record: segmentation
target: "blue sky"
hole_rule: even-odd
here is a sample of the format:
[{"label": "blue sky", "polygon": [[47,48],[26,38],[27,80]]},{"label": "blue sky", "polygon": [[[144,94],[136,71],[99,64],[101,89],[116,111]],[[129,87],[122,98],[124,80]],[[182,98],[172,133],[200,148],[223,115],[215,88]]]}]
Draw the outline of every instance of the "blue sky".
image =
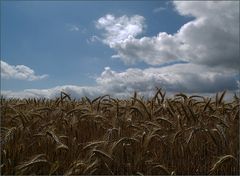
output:
[{"label": "blue sky", "polygon": [[[2,52],[1,57],[11,65],[17,65],[22,64],[34,69],[38,73],[45,73],[49,74],[48,79],[37,82],[25,82],[13,80],[3,80],[2,89],[18,90],[28,88],[47,88],[50,86],[54,86],[66,84],[89,85],[95,84],[93,77],[101,73],[104,69],[104,67],[109,66],[118,71],[123,70],[130,67],[117,59],[110,58],[114,54],[113,50],[99,42],[90,43],[86,42],[94,35],[101,35],[95,26],[94,22],[99,18],[109,13],[114,14],[118,16],[139,14],[146,18],[147,28],[144,35],[151,36],[155,35],[160,31],[166,31],[170,33],[176,32],[178,28],[189,19],[179,16],[173,9],[170,4],[168,6],[165,2],[149,1],[120,1],[114,2],[108,1],[104,2],[94,1],[87,2],[83,1],[72,1],[68,2],[64,1],[45,1],[41,2],[37,1],[15,1],[11,2],[2,2],[2,26],[1,30],[2,38]],[[156,14],[152,11],[157,7],[164,7],[169,9]],[[139,63],[134,67],[146,67],[145,63]],[[80,31],[71,31],[72,26],[77,26]]]},{"label": "blue sky", "polygon": [[[238,75],[234,66],[227,64],[232,57],[231,63],[238,62],[235,58],[240,55],[235,49],[233,54],[215,62],[214,58],[216,54],[222,46],[211,45],[215,49],[214,53],[209,52],[209,56],[201,56],[196,62],[196,56],[186,50],[175,51],[175,48],[182,48],[179,44],[190,42],[189,46],[197,45],[189,50],[195,50],[202,53],[196,49],[203,45],[195,42],[195,32],[190,40],[186,37],[180,41],[179,38],[185,35],[179,31],[183,27],[186,23],[195,24],[194,20],[200,18],[198,12],[198,5],[194,4],[195,11],[187,11],[191,7],[189,2],[187,5],[177,4],[167,1],[124,1],[51,1],[3,1],[1,4],[1,60],[14,68],[18,65],[23,65],[33,70],[35,75],[48,75],[35,79],[27,79],[11,76],[1,76],[1,90],[6,91],[15,91],[19,92],[28,89],[49,89],[59,86],[69,85],[91,87],[102,86],[103,82],[99,81],[103,79],[104,75],[114,72],[117,81],[120,79],[121,74],[128,74],[130,69],[138,69],[145,74],[150,69],[157,68],[156,74],[161,67],[172,65],[183,65],[187,63],[192,64],[197,67],[201,65],[203,69],[215,74],[215,77],[221,75],[230,79],[229,90],[236,90],[237,83],[231,82]],[[124,45],[124,39],[116,34],[114,36],[108,31],[115,30],[118,22],[123,26],[132,23],[140,29],[140,32],[136,31],[127,31],[127,37],[132,37],[134,41],[129,39]],[[171,90],[178,91],[177,87],[172,89],[169,80],[164,77],[162,73],[158,73],[164,78],[160,82],[159,86],[164,85]],[[211,31],[210,27],[213,28],[223,24],[216,24],[197,31],[200,36],[205,32]],[[215,41],[213,33],[202,42]],[[219,89],[214,87],[209,92],[217,91],[229,87],[219,85]],[[233,14],[233,28],[237,30],[236,14]],[[100,23],[101,18],[106,21],[110,21],[110,27]],[[233,12],[240,12],[233,7],[237,5],[226,4],[226,8],[234,8]],[[225,31],[230,31],[229,35],[237,37],[237,33],[230,29]],[[236,40],[229,44],[229,48],[236,48]],[[188,91],[188,88],[180,88],[184,86],[179,85],[179,91]],[[209,21],[217,18],[209,13]],[[119,38],[119,41],[114,41],[114,47],[111,44],[113,38]],[[114,85],[125,84],[124,80],[122,83],[110,82]],[[230,9],[224,9],[226,14],[231,13]],[[200,88],[208,83],[204,80],[203,85],[199,84]],[[228,33],[220,39],[229,38]],[[218,71],[226,67],[227,72]],[[154,81],[152,87],[156,86],[158,81]],[[219,9],[212,9],[217,11],[225,7],[219,6]],[[143,51],[147,49],[145,53],[141,55],[139,51]],[[133,22],[136,18],[140,20],[137,23]],[[151,44],[156,42],[157,49]],[[223,35],[223,31],[219,31],[219,35]],[[158,59],[158,55],[163,58],[165,59]],[[145,44],[140,43],[146,39]],[[213,71],[209,68],[216,67]],[[189,92],[199,91],[195,89]],[[169,53],[172,49],[173,54]],[[176,33],[180,33],[177,37]],[[153,59],[157,55],[157,59]],[[179,75],[177,71],[175,75]],[[125,44],[129,50],[126,49]],[[201,8],[207,8],[199,6]],[[112,57],[114,55],[118,57]]]}]

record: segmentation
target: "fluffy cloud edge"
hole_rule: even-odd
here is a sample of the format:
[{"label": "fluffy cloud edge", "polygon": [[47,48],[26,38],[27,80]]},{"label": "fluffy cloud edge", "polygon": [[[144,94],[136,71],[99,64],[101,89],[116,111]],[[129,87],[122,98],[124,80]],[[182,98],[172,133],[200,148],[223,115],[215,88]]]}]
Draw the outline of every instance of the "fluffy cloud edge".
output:
[{"label": "fluffy cloud edge", "polygon": [[[156,65],[171,61],[175,61],[181,59],[192,63],[227,69],[238,69],[238,65],[240,64],[239,55],[239,2],[222,1],[216,2],[206,1],[208,2],[195,2],[173,1],[172,3],[176,11],[183,16],[191,16],[195,18],[181,26],[175,34],[169,34],[165,32],[161,32],[156,36],[136,38],[144,32],[144,17],[139,15],[127,16],[126,15],[118,17],[108,14],[98,19],[96,26],[98,29],[102,29],[104,38],[101,41],[116,51],[116,54],[112,57],[121,59],[126,64],[133,64],[137,62],[143,62],[150,65]],[[132,20],[136,18],[137,20]]]},{"label": "fluffy cloud edge", "polygon": [[233,93],[239,90],[239,80],[240,75],[236,72],[231,72],[227,70],[222,72],[217,72],[213,69],[189,63],[182,63],[164,67],[143,69],[131,68],[121,72],[117,72],[108,67],[107,66],[101,75],[96,78],[96,86],[83,86],[69,85],[59,86],[47,89],[28,89],[16,92],[12,91],[2,90],[0,94],[7,98],[34,98],[32,97],[41,98],[53,98],[59,96],[60,92],[63,91],[70,94],[73,98],[80,98],[85,96],[92,98],[108,94],[114,97],[121,98],[127,98],[133,95],[136,90],[139,94],[145,97],[152,97],[156,88],[163,88],[170,95],[181,92],[189,94],[209,95],[213,95],[217,92],[220,92],[226,90],[233,95]]},{"label": "fluffy cloud edge", "polygon": [[[1,97],[9,99],[12,98],[22,99],[35,98],[39,98],[54,99],[61,96],[60,95],[61,91],[62,91],[70,95],[71,98],[80,99],[85,96],[91,99],[93,99],[100,96],[109,95],[114,98],[123,99],[127,99],[133,96],[135,92],[109,94],[103,91],[104,92],[98,91],[104,88],[100,87],[85,87],[69,85],[65,85],[63,86],[58,86],[53,88],[47,89],[26,89],[22,91],[18,91],[2,90],[0,93],[1,93]],[[232,100],[235,94],[239,96],[240,92],[239,90],[231,91],[228,90],[225,95],[224,99],[228,101]],[[200,93],[196,92],[194,93],[184,93],[189,96],[194,95],[196,95],[206,97],[215,98],[217,92],[215,93]],[[146,98],[152,98],[156,92],[156,90],[151,90],[153,91],[143,92],[137,92],[138,96]],[[171,98],[175,96],[177,94],[183,92],[170,92],[166,91],[166,96],[167,98]],[[91,90],[89,93],[89,89]],[[224,91],[220,91],[218,92],[222,92]],[[165,91],[164,89],[161,90]]]},{"label": "fluffy cloud edge", "polygon": [[11,65],[6,62],[1,60],[0,64],[1,70],[1,78],[4,79],[16,79],[21,80],[34,81],[44,79],[48,77],[48,75],[47,74],[41,75],[36,75],[34,70],[28,67],[29,66],[21,65]]}]

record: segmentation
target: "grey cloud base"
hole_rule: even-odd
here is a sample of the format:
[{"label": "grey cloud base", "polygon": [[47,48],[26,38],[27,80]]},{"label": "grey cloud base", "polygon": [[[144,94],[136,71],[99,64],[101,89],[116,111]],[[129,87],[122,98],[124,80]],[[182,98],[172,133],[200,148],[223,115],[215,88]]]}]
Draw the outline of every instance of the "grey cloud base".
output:
[{"label": "grey cloud base", "polygon": [[2,91],[1,94],[5,97],[11,98],[12,97],[19,98],[38,97],[53,98],[59,96],[61,90],[71,94],[72,97],[79,98],[85,96],[92,98],[108,94],[115,97],[122,98],[126,98],[133,95],[134,91],[136,91],[140,94],[146,97],[152,96],[156,87],[165,89],[171,94],[182,92],[201,94],[214,94],[219,91],[227,90],[232,93],[238,89],[237,77],[234,76],[235,73],[227,71],[221,73],[210,69],[211,68],[204,67],[194,64],[186,63],[188,64],[177,64],[161,68],[150,68],[142,70],[140,69],[129,69],[123,72],[116,72],[107,67],[105,69],[102,73],[96,80],[97,86],[85,87],[71,85],[59,86],[48,89],[30,89],[18,92],[6,91]]},{"label": "grey cloud base", "polygon": [[226,69],[237,69],[240,64],[239,53],[239,1],[220,1],[216,2],[212,1],[174,1],[173,3],[177,11],[181,15],[194,17],[195,19],[186,23],[174,34],[168,34],[164,32],[160,32],[157,36],[137,38],[137,36],[144,31],[144,17],[137,15],[130,17],[123,16],[121,17],[117,17],[109,14],[100,18],[97,22],[96,26],[104,30],[103,38],[103,42],[118,53],[112,57],[119,58],[127,64],[132,64],[136,62],[144,62],[150,65],[162,64],[166,62],[178,60],[180,58],[192,63],[215,67],[220,67]]},{"label": "grey cloud base", "polygon": [[[226,90],[233,92],[239,91],[240,81],[239,64],[240,66],[239,45],[239,1],[220,1],[216,2],[210,1],[173,1],[174,6],[180,15],[191,16],[195,18],[182,26],[176,34],[169,34],[165,32],[160,32],[157,36],[136,38],[141,34],[146,30],[145,18],[139,15],[115,17],[114,15],[108,14],[100,18],[96,22],[96,27],[103,32],[102,38],[96,35],[91,39],[94,41],[101,41],[117,52],[113,57],[121,59],[125,64],[133,64],[140,61],[150,65],[156,66],[163,63],[181,60],[189,62],[184,64],[177,64],[165,67],[158,68],[136,69],[130,68],[121,72],[117,72],[108,67],[101,74],[96,80],[96,86],[86,87],[67,85],[42,90],[34,89],[30,89],[18,92],[6,91],[1,92],[4,97],[17,97],[21,98],[30,97],[38,97],[53,98],[59,95],[60,91],[65,91],[78,98],[83,96],[94,97],[107,94],[122,98],[131,96],[135,90],[147,97],[151,96],[156,87],[162,88],[173,94],[179,92],[192,93],[208,95],[221,91]],[[42,79],[46,75],[36,76],[32,69],[20,67],[11,67],[12,71],[10,74],[8,70],[4,70],[4,76],[14,77],[31,80]],[[25,70],[23,75],[20,70]]]},{"label": "grey cloud base", "polygon": [[45,74],[43,75],[36,75],[33,69],[30,68],[24,65],[19,65],[13,66],[15,65],[10,65],[7,63],[3,61],[0,62],[1,74],[1,78],[6,79],[17,79],[22,80],[33,81],[43,79],[49,76]]}]

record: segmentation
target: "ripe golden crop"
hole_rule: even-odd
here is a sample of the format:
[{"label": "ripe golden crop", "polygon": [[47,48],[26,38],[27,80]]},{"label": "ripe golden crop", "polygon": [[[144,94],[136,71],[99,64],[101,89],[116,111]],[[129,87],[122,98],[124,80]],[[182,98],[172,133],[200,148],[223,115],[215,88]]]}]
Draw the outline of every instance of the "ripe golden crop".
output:
[{"label": "ripe golden crop", "polygon": [[60,97],[54,100],[46,99],[1,99],[1,175],[30,175],[34,174],[49,175],[132,175],[176,175],[180,174],[189,175],[199,174],[203,175],[210,174],[240,174],[239,161],[239,123],[240,99],[236,95],[231,102],[224,102],[225,91],[214,99],[197,96],[188,96],[184,94],[176,94],[174,99],[166,98],[164,93],[160,88],[152,99],[144,100],[135,93],[133,97],[125,100],[114,99],[107,95],[90,100],[87,96],[79,100],[73,99],[67,94],[62,92]]}]

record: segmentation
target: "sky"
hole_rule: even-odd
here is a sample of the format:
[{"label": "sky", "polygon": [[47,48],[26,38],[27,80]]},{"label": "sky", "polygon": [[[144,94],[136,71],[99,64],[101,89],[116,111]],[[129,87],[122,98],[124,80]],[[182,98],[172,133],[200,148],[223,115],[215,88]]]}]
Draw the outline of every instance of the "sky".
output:
[{"label": "sky", "polygon": [[161,88],[173,94],[179,92],[208,95],[225,90],[229,92],[235,92],[239,90],[240,82],[239,68],[240,64],[239,49],[239,1],[105,1],[1,1],[1,94],[6,97],[16,97],[20,98],[37,97],[53,98],[60,95],[60,91],[64,91],[77,98],[84,96],[94,97],[107,94],[121,98],[131,96],[135,90],[145,96],[150,96],[157,87]]}]

